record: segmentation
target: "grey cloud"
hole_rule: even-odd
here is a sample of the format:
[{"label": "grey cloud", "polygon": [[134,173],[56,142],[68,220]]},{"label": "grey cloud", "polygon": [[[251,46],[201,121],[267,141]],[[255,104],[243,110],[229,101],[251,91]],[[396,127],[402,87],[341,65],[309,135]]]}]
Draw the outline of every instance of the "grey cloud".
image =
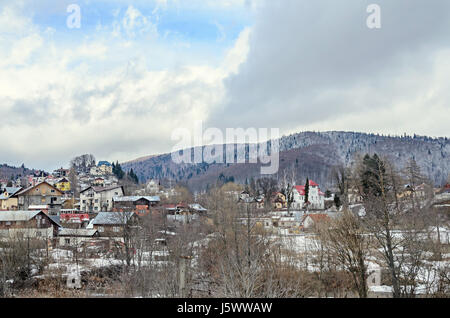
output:
[{"label": "grey cloud", "polygon": [[[256,14],[256,22],[250,40],[250,53],[237,74],[226,79],[227,99],[219,110],[210,119],[209,125],[220,127],[280,126],[289,129],[345,113],[362,112],[368,109],[387,107],[394,101],[414,97],[420,84],[420,75],[413,82],[413,91],[399,81],[413,69],[417,74],[431,72],[433,56],[438,50],[450,47],[449,31],[450,27],[450,2],[443,0],[424,1],[418,0],[374,0],[368,1],[352,0],[346,1],[324,0],[282,0],[277,1],[265,1]],[[366,25],[367,14],[366,9],[372,2],[381,6],[382,29],[377,30],[368,29]]]}]

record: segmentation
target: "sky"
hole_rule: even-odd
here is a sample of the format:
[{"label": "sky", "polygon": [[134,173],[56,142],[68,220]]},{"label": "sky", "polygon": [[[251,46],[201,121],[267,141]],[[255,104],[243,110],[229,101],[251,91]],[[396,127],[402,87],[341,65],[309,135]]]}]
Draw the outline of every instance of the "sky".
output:
[{"label": "sky", "polygon": [[[190,129],[200,120],[205,128],[279,128],[283,135],[307,130],[322,131],[338,130],[396,134],[416,134],[434,136],[450,136],[450,2],[446,0],[351,0],[339,2],[332,0],[155,0],[151,1],[103,0],[70,0],[10,1],[0,0],[0,159],[0,163],[50,170],[67,165],[74,156],[91,152],[98,160],[125,161],[148,155],[171,152],[178,141],[172,138],[173,129],[180,127]],[[366,22],[371,13],[366,8],[372,3],[379,4],[381,28],[369,29]],[[75,11],[67,10],[72,3],[80,7],[80,28],[71,28],[67,21]]]}]

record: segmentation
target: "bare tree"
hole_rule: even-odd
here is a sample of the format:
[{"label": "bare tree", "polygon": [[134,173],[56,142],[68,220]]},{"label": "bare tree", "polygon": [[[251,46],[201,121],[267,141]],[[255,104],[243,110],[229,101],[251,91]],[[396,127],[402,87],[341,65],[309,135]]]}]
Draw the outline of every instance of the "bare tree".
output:
[{"label": "bare tree", "polygon": [[283,170],[283,175],[281,181],[281,192],[285,195],[288,213],[289,213],[293,202],[294,202],[294,196],[295,176],[295,172],[293,168],[291,167],[292,168]]},{"label": "bare tree", "polygon": [[71,188],[74,197],[79,197],[79,190],[78,179],[77,175],[76,170],[72,167],[69,172],[68,178],[70,183]]},{"label": "bare tree", "polygon": [[331,174],[334,182],[337,186],[339,190],[339,198],[340,202],[342,205],[345,211],[348,207],[348,196],[349,192],[350,180],[351,173],[347,167],[346,169],[343,165],[339,165],[334,167],[333,166],[332,172]]},{"label": "bare tree", "polygon": [[258,179],[257,182],[257,186],[261,193],[264,195],[265,209],[268,210],[271,208],[271,201],[274,196],[274,195],[277,190],[277,183],[275,179],[264,177],[265,178]]},{"label": "bare tree", "polygon": [[335,220],[328,222],[323,222],[319,227],[320,238],[325,246],[331,252],[331,259],[344,269],[351,273],[355,289],[361,298],[367,298],[368,294],[367,285],[367,278],[369,274],[367,265],[370,254],[370,236],[365,233],[357,217],[345,210],[342,216]]},{"label": "bare tree", "polygon": [[95,166],[96,162],[94,155],[90,154],[83,154],[85,155],[78,156],[72,159],[71,162],[71,168],[75,169],[77,172],[81,172],[88,173],[91,167]]}]

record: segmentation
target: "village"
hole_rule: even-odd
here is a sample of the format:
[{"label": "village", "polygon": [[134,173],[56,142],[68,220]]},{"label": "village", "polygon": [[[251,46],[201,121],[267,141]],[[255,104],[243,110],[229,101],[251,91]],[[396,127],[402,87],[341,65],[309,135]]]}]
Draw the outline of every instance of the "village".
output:
[{"label": "village", "polygon": [[[349,188],[344,199],[337,189],[321,189],[319,184],[307,178],[305,184],[285,183],[263,178],[252,185],[240,185],[230,182],[219,185],[220,198],[206,193],[191,194],[188,189],[176,184],[165,187],[157,180],[150,180],[144,184],[137,182],[133,171],[122,172],[119,165],[104,160],[80,169],[58,169],[47,175],[35,175],[21,176],[13,180],[0,180],[0,243],[4,252],[11,246],[27,245],[26,280],[32,281],[27,288],[36,288],[41,280],[45,281],[56,275],[61,281],[59,287],[64,292],[86,290],[91,282],[85,274],[114,266],[144,266],[151,263],[160,269],[165,266],[178,287],[171,291],[173,296],[192,296],[193,287],[188,295],[186,284],[180,273],[186,271],[186,259],[190,260],[192,284],[197,286],[201,296],[207,294],[202,278],[195,278],[195,265],[199,260],[200,254],[209,249],[208,243],[218,235],[213,226],[223,226],[218,219],[219,212],[230,203],[238,211],[233,222],[240,224],[244,229],[262,231],[266,237],[276,238],[283,248],[302,256],[294,262],[312,272],[317,272],[316,255],[308,261],[307,255],[317,253],[317,238],[320,226],[341,218],[344,214],[343,206],[357,217],[364,217],[366,213],[361,194],[354,188]],[[431,208],[446,211],[450,206],[450,183],[438,189],[423,183],[412,186],[407,183],[396,196],[398,200],[412,198],[424,203],[431,196]],[[391,288],[382,283],[382,267],[375,262],[369,262],[370,268],[374,269],[367,278],[370,295],[374,297],[384,297],[390,294]],[[439,243],[449,249],[449,229],[445,223],[436,227],[429,227],[434,242],[439,235]],[[13,287],[17,282],[14,278],[5,280],[3,290],[19,290],[23,287]],[[108,294],[105,289],[94,286],[89,297]],[[448,251],[440,261],[448,265],[449,255]],[[30,264],[30,249],[35,258],[35,263]]]}]

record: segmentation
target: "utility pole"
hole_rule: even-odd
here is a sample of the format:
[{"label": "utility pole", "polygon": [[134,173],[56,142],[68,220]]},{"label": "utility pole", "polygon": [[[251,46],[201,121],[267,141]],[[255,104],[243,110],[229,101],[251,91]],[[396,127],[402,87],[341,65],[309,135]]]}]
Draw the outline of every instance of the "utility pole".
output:
[{"label": "utility pole", "polygon": [[186,298],[186,261],[191,259],[191,257],[187,256],[180,256],[179,269],[179,297],[184,298]]},{"label": "utility pole", "polygon": [[28,273],[27,273],[29,276],[30,272],[30,238],[28,235],[27,240],[27,269]]}]

